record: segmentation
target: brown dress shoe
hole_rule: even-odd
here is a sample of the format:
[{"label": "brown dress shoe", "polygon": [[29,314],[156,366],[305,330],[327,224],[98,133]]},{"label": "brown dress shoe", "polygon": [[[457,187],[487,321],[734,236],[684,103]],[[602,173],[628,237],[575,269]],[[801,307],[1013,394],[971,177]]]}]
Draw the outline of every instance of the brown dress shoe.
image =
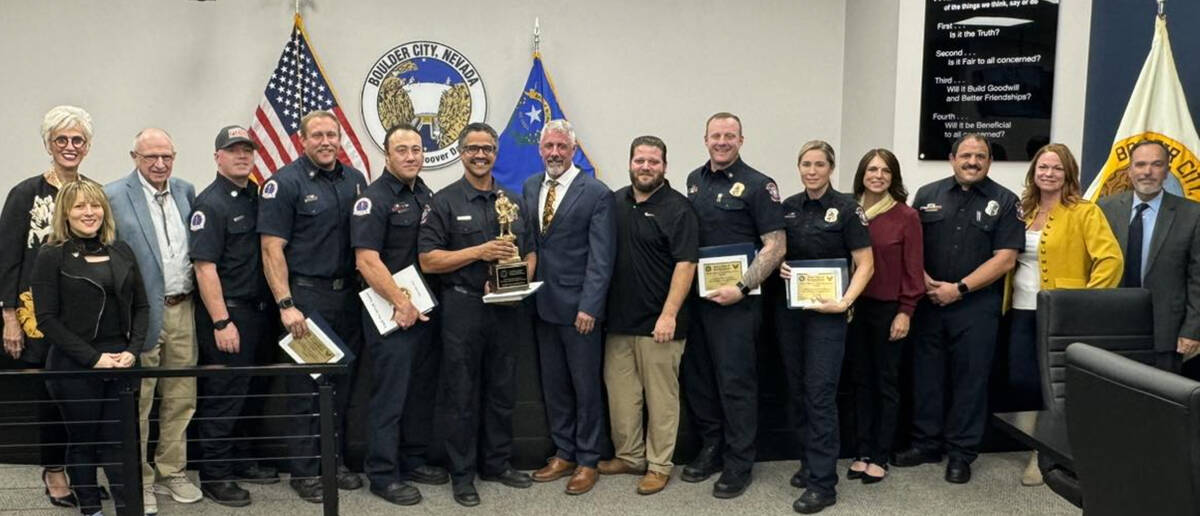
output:
[{"label": "brown dress shoe", "polygon": [[550,482],[569,475],[572,473],[576,466],[573,462],[566,461],[556,456],[549,458],[546,466],[534,472],[531,476],[533,480],[540,482]]},{"label": "brown dress shoe", "polygon": [[630,474],[635,474],[639,475],[646,472],[646,467],[637,468],[626,461],[621,459],[614,459],[610,460],[600,460],[597,466],[598,472],[603,475]]},{"label": "brown dress shoe", "polygon": [[566,494],[573,495],[583,494],[591,490],[597,481],[598,475],[596,468],[580,466],[575,470],[574,474],[568,482],[566,489]]},{"label": "brown dress shoe", "polygon": [[636,492],[641,495],[649,495],[657,493],[665,488],[670,479],[669,475],[653,471],[648,471],[639,482]]}]

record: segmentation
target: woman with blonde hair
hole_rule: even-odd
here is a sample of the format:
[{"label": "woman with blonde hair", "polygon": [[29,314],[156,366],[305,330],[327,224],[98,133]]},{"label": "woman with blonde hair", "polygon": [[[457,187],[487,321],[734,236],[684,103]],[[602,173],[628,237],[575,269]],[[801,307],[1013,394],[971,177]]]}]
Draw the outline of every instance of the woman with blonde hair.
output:
[{"label": "woman with blonde hair", "polygon": [[[80,107],[62,105],[50,109],[44,116],[41,126],[41,137],[45,150],[51,159],[48,169],[19,183],[10,190],[0,216],[0,310],[3,316],[4,369],[23,369],[44,366],[47,349],[35,320],[30,284],[34,263],[40,248],[50,236],[55,196],[62,185],[80,178],[79,166],[90,150],[92,139],[92,117]],[[46,494],[51,504],[62,507],[73,507],[77,504],[64,471],[65,448],[58,443],[66,442],[66,432],[57,409],[52,403],[38,403],[38,424],[43,482]],[[34,401],[44,401],[50,399],[40,383],[26,396]]]},{"label": "woman with blonde hair", "polygon": [[[138,348],[145,341],[148,318],[148,304],[135,256],[126,243],[115,240],[115,222],[102,187],[93,181],[79,180],[64,184],[56,197],[49,242],[40,249],[33,269],[31,285],[38,326],[49,346],[46,367],[51,370],[77,370],[134,367]],[[67,423],[67,467],[80,511],[87,516],[100,513],[100,491],[97,478],[97,464],[103,464],[119,514],[127,513],[130,489],[117,483],[122,479],[121,454],[138,453],[112,444],[120,441],[118,395],[124,389],[134,389],[133,379],[118,379],[95,376],[46,380],[47,387]]]},{"label": "woman with blonde hair", "polygon": [[[1124,265],[1122,252],[1104,215],[1098,206],[1082,198],[1078,164],[1067,146],[1053,142],[1038,150],[1029,166],[1020,205],[1025,224],[1025,247],[1020,251],[1012,278],[1011,330],[1007,358],[1006,385],[997,390],[1010,405],[1004,410],[1037,410],[1042,408],[1041,382],[1036,353],[1036,310],[1038,291],[1054,289],[1113,288],[1120,283]],[[1035,455],[1031,460],[1022,479],[1024,485],[1038,485],[1042,482]]]}]

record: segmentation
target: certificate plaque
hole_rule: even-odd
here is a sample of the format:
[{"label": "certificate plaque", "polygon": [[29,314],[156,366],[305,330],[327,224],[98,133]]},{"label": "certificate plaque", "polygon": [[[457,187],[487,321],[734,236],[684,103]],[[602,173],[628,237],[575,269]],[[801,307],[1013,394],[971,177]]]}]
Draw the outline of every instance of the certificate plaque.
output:
[{"label": "certificate plaque", "polygon": [[820,304],[825,301],[836,301],[841,299],[844,294],[848,280],[848,268],[843,260],[800,260],[787,262],[791,270],[791,276],[787,283],[787,292],[788,308],[793,309],[799,309],[806,308]]},{"label": "certificate plaque", "polygon": [[[315,364],[338,363],[344,360],[353,360],[353,355],[347,352],[339,337],[329,329],[328,325],[318,315],[314,314],[304,320],[308,331],[303,338],[297,339],[289,332],[279,341],[279,345],[297,364]],[[316,380],[319,376],[319,372],[311,375]]]}]

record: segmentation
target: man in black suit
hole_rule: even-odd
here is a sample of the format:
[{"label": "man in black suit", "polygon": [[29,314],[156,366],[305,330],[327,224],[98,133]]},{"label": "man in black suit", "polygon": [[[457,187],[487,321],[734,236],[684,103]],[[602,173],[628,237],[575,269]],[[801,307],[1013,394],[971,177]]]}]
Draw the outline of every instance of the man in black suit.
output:
[{"label": "man in black suit", "polygon": [[1121,287],[1145,288],[1151,291],[1153,307],[1155,349],[1159,354],[1157,365],[1164,370],[1179,371],[1181,359],[1200,351],[1200,205],[1162,190],[1171,162],[1169,149],[1159,140],[1141,140],[1130,149],[1131,163],[1127,171],[1134,189],[1101,199],[1099,204],[1125,253],[1125,272]]},{"label": "man in black suit", "polygon": [[566,120],[550,120],[543,128],[538,146],[546,170],[528,178],[522,186],[527,219],[534,229],[537,253],[536,280],[544,283],[535,296],[537,310],[536,327],[543,390],[552,439],[557,450],[546,466],[531,475],[535,481],[547,482],[572,474],[565,491],[569,494],[583,494],[595,485],[601,444],[607,440],[603,419],[602,380],[603,349],[600,332],[616,251],[615,197],[606,185],[572,165],[577,142],[571,125]]}]

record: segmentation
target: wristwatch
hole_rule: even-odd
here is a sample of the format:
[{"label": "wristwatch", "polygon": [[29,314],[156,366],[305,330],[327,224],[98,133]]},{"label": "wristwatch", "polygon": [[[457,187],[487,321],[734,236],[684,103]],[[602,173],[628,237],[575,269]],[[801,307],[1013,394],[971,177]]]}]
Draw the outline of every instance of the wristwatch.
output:
[{"label": "wristwatch", "polygon": [[956,282],[956,285],[959,293],[964,295],[970,291],[969,287],[962,281]]},{"label": "wristwatch", "polygon": [[295,306],[294,303],[293,298],[289,296],[282,299],[278,301],[277,306],[281,310],[292,308]]},{"label": "wristwatch", "polygon": [[747,296],[752,289],[740,281],[735,285],[739,290],[743,296]]},{"label": "wristwatch", "polygon": [[232,321],[230,318],[227,318],[212,322],[214,327],[214,328],[218,330],[225,330]]}]

